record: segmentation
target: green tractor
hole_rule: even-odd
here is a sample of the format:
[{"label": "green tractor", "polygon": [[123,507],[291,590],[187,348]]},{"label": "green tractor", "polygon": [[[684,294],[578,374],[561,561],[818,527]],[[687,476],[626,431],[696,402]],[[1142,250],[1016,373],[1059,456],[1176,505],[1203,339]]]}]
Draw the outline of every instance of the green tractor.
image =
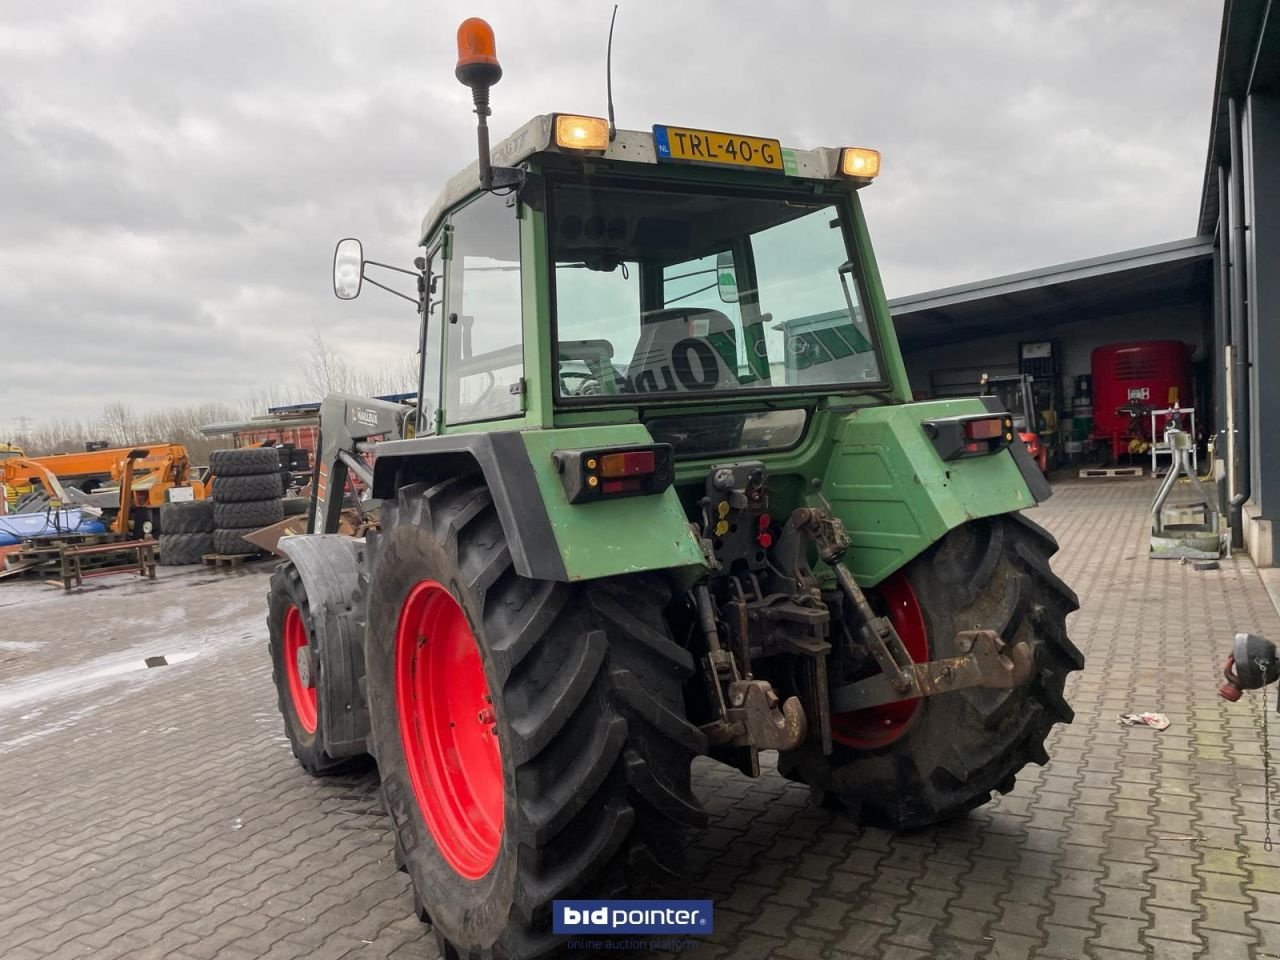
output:
[{"label": "green tractor", "polygon": [[[879,171],[879,154],[860,148],[791,149],[772,139],[661,125],[633,132],[592,116],[539,115],[489,150],[487,89],[501,76],[487,24],[473,19],[461,27],[458,77],[472,87],[479,121],[479,160],[450,180],[423,222],[416,270],[421,390],[409,406],[347,395],[324,399],[309,534],[284,539],[269,598],[271,649],[281,712],[297,759],[313,775],[336,771],[363,755],[375,757],[400,865],[446,957],[527,958],[557,951],[551,908],[556,898],[621,896],[652,889],[678,894],[685,834],[707,819],[691,784],[691,761],[703,755],[759,777],[761,751],[777,751],[777,769],[860,822],[909,830],[957,816],[1010,789],[1024,764],[1046,762],[1044,742],[1054,723],[1071,721],[1063,683],[1083,662],[1064,627],[1077,599],[1049,568],[1056,541],[1022,514],[1049,490],[995,397],[913,403],[858,196]],[[354,298],[371,265],[356,240],[344,240],[335,255],[335,293]],[[339,534],[344,512],[367,534]]]}]

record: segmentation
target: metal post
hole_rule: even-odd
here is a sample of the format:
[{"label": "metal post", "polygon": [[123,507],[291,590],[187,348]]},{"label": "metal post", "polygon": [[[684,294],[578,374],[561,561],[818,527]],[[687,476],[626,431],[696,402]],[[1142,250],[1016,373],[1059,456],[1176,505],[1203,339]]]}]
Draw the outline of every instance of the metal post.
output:
[{"label": "metal post", "polygon": [[1248,367],[1247,330],[1245,311],[1245,290],[1243,161],[1241,153],[1240,118],[1236,100],[1230,100],[1228,106],[1230,163],[1229,190],[1230,321],[1232,356],[1231,385],[1231,421],[1229,425],[1231,456],[1231,483],[1230,520],[1233,548],[1243,548],[1243,522],[1242,509],[1250,494]]}]

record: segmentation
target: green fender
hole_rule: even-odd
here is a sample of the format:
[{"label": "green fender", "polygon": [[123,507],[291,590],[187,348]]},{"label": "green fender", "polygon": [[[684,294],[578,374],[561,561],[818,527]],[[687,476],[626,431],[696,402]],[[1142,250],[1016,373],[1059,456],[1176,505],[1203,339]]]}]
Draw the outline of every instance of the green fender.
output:
[{"label": "green fender", "polygon": [[653,443],[651,436],[642,424],[523,431],[522,435],[569,581],[584,580],[659,569],[684,568],[706,569],[707,563],[673,487],[658,496],[629,497],[614,500],[570,505],[552,456],[555,450]]},{"label": "green fender", "polygon": [[1036,501],[1010,448],[991,455],[943,461],[921,427],[922,420],[986,412],[986,405],[978,397],[868,408],[842,417],[834,432],[834,446],[824,474],[820,495],[810,495],[810,505],[819,506],[823,497],[844,524],[852,545],[845,561],[861,584],[873,585],[914,558],[953,529],[973,519],[997,515],[1034,506]]}]

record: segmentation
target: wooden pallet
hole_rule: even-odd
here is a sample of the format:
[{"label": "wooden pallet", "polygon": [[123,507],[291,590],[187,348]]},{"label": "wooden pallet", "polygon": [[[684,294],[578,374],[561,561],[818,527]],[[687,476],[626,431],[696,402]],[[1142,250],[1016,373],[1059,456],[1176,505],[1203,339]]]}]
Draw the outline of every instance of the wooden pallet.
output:
[{"label": "wooden pallet", "polygon": [[1082,479],[1140,479],[1144,477],[1144,471],[1142,467],[1111,467],[1107,468],[1082,468],[1077,475]]},{"label": "wooden pallet", "polygon": [[201,559],[205,565],[220,567],[235,568],[247,562],[261,559],[259,554],[211,554],[204,554]]}]

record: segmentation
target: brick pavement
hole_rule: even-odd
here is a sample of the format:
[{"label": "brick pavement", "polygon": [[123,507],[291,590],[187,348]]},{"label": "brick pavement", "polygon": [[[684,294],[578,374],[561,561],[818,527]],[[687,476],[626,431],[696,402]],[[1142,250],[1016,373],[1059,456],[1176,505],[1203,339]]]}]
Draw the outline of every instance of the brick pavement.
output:
[{"label": "brick pavement", "polygon": [[[1253,701],[1228,706],[1213,694],[1220,659],[1234,630],[1250,629],[1280,638],[1280,621],[1249,561],[1235,558],[1213,573],[1144,558],[1150,483],[1066,484],[1036,515],[1063,543],[1054,567],[1082,596],[1070,630],[1090,663],[1068,686],[1078,719],[1052,736],[1049,766],[1028,769],[1013,792],[959,822],[903,836],[857,829],[808,803],[807,793],[770,772],[757,783],[706,762],[697,764],[694,783],[712,814],[712,826],[693,851],[700,870],[688,894],[717,900],[716,936],[685,956],[751,958],[1036,958],[1118,960],[1280,956],[1280,851],[1265,852],[1261,755]],[[437,951],[411,913],[405,879],[395,871],[373,772],[316,782],[297,769],[281,734],[263,641],[264,570],[228,574],[187,573],[152,584],[101,580],[88,596],[67,596],[34,583],[0,585],[0,956],[5,960],[48,958],[433,958]],[[1117,726],[1114,715],[1129,709],[1160,709],[1173,721],[1165,732]],[[141,669],[142,655],[167,654],[169,667]]]}]

